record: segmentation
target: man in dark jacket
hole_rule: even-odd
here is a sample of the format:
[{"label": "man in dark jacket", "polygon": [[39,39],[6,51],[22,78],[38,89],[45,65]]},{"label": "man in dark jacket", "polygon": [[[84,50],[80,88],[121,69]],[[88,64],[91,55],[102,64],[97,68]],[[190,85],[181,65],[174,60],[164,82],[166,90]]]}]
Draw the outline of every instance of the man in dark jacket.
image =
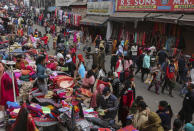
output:
[{"label": "man in dark jacket", "polygon": [[141,69],[142,71],[143,61],[145,54],[143,52],[142,54],[138,56],[137,61],[136,65],[137,63],[137,71],[134,73],[137,74]]},{"label": "man in dark jacket", "polygon": [[121,83],[119,77],[118,79],[118,74],[116,72],[112,73],[114,72],[109,72],[108,74],[109,80],[112,85],[113,90],[113,94],[118,98],[119,98]]},{"label": "man in dark jacket", "polygon": [[72,78],[74,76],[74,72],[76,68],[74,63],[73,62],[71,57],[69,53],[67,56],[66,54],[66,61],[64,65],[65,68],[66,66],[67,70],[65,72],[69,74],[69,76],[70,74]]},{"label": "man in dark jacket", "polygon": [[192,121],[192,117],[194,110],[194,83],[189,83],[188,88],[189,91],[186,95],[184,99],[182,108],[179,113],[180,114],[178,114],[181,120],[186,124],[186,123],[190,123]]},{"label": "man in dark jacket", "polygon": [[179,73],[179,81],[180,83],[185,82],[184,76],[185,78],[184,73],[184,72],[186,65],[185,59],[183,55],[181,55],[178,61]]},{"label": "man in dark jacket", "polygon": [[99,104],[100,103],[99,107],[104,110],[105,114],[103,117],[103,119],[109,121],[110,124],[114,124],[115,122],[115,118],[117,114],[118,106],[118,101],[116,97],[117,96],[114,96],[111,92],[110,88],[109,87],[105,87],[103,91],[103,95],[100,99],[100,100]]},{"label": "man in dark jacket", "polygon": [[111,69],[114,73],[116,65],[116,64],[118,60],[118,56],[116,54],[112,54],[111,61]]},{"label": "man in dark jacket", "polygon": [[163,49],[159,51],[158,55],[159,59],[158,57],[159,61],[158,59],[160,65],[162,65],[165,61],[168,56],[165,50]]}]

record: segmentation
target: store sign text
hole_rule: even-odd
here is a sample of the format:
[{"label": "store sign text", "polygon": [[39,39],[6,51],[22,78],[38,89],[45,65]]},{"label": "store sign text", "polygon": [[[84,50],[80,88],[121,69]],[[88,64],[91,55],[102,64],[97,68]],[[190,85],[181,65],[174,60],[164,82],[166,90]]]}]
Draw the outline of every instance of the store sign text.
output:
[{"label": "store sign text", "polygon": [[116,3],[116,11],[194,11],[194,0],[117,0]]},{"label": "store sign text", "polygon": [[112,3],[110,2],[88,2],[87,5],[87,14],[91,14],[102,15],[110,15],[108,14],[112,13],[113,9],[112,11]]}]

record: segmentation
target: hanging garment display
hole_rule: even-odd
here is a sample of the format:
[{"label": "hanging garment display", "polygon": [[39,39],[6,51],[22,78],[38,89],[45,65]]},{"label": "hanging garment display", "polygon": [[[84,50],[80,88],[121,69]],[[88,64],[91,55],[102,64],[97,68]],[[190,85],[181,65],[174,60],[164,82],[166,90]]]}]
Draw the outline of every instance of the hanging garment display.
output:
[{"label": "hanging garment display", "polygon": [[55,12],[55,17],[57,17],[57,13],[58,11],[56,7]]},{"label": "hanging garment display", "polygon": [[74,14],[70,12],[64,12],[63,18],[63,22],[66,24],[68,24],[76,26],[80,26],[81,15],[79,14]]},{"label": "hanging garment display", "polygon": [[59,10],[59,18],[62,22],[63,16],[63,10]]},{"label": "hanging garment display", "polygon": [[137,43],[137,32],[135,32],[134,41],[134,43]]},{"label": "hanging garment display", "polygon": [[146,33],[144,31],[143,36],[142,45],[146,44],[145,43]]},{"label": "hanging garment display", "polygon": [[150,46],[154,45],[158,49],[160,49],[164,47],[168,50],[173,47],[175,47],[181,49],[185,48],[184,39],[181,35],[180,33],[182,28],[177,25],[163,23],[159,23],[157,22],[152,25],[154,26],[150,26],[149,30],[143,30],[140,28],[134,29],[129,26],[130,25],[125,24],[125,26],[117,24],[116,24],[113,26],[112,39],[120,41],[121,40],[128,40],[130,44],[131,43],[135,43],[141,46]]}]

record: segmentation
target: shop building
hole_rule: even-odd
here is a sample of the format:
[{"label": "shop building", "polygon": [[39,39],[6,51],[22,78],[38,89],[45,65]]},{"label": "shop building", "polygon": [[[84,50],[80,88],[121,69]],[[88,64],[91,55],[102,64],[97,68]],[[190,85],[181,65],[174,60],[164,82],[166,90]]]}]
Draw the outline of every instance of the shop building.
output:
[{"label": "shop building", "polygon": [[107,34],[108,20],[109,16],[113,13],[113,4],[112,0],[105,0],[107,1],[99,0],[101,1],[93,0],[89,0],[87,3],[87,12],[86,17],[81,20],[80,23],[84,30],[86,36],[87,38],[89,34],[92,40],[94,40],[97,34],[98,35],[101,35],[102,39],[105,39]]},{"label": "shop building", "polygon": [[56,8],[57,14],[57,15],[61,21],[63,21],[65,24],[70,26],[79,28],[80,24],[80,20],[86,15],[87,4],[87,0],[56,0],[56,4],[57,10]]},{"label": "shop building", "polygon": [[159,1],[154,0],[150,1],[140,1],[116,0],[114,8],[115,12],[109,16],[109,20],[113,23],[113,28],[111,34],[111,38],[118,41],[125,40],[129,41],[129,43],[136,43],[139,45],[147,46],[154,45],[159,48],[165,47],[169,50],[173,48],[177,48],[182,50],[186,54],[190,54],[194,53],[194,37],[191,36],[194,32],[194,0],[192,0],[188,3],[183,0],[177,1],[173,0],[163,1],[165,0]]}]

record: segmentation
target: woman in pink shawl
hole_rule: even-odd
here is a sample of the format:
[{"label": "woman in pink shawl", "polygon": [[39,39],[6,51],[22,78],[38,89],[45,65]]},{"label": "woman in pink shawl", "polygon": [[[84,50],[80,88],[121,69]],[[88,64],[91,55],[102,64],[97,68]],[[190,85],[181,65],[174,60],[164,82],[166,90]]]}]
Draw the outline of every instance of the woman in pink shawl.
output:
[{"label": "woman in pink shawl", "polygon": [[102,94],[103,90],[105,87],[105,85],[103,84],[99,84],[101,85],[97,86],[96,90],[93,94],[91,101],[91,105],[89,105],[93,108],[97,108],[98,107],[98,103],[99,99]]},{"label": "woman in pink shawl", "polygon": [[93,93],[93,87],[95,82],[95,78],[93,73],[90,69],[90,72],[89,70],[82,81],[82,87],[87,89],[91,89]]},{"label": "woman in pink shawl", "polygon": [[133,61],[132,60],[129,56],[125,56],[124,59],[124,70],[127,71],[128,71],[131,66],[132,64],[133,66]]},{"label": "woman in pink shawl", "polygon": [[[1,106],[5,106],[7,101],[15,102],[14,101],[13,86],[12,84],[11,73],[7,72],[4,72],[4,67],[2,63],[0,63],[0,104]],[[18,93],[19,93],[17,84],[16,79],[14,79],[15,83],[16,96],[17,95],[18,97]]]}]

